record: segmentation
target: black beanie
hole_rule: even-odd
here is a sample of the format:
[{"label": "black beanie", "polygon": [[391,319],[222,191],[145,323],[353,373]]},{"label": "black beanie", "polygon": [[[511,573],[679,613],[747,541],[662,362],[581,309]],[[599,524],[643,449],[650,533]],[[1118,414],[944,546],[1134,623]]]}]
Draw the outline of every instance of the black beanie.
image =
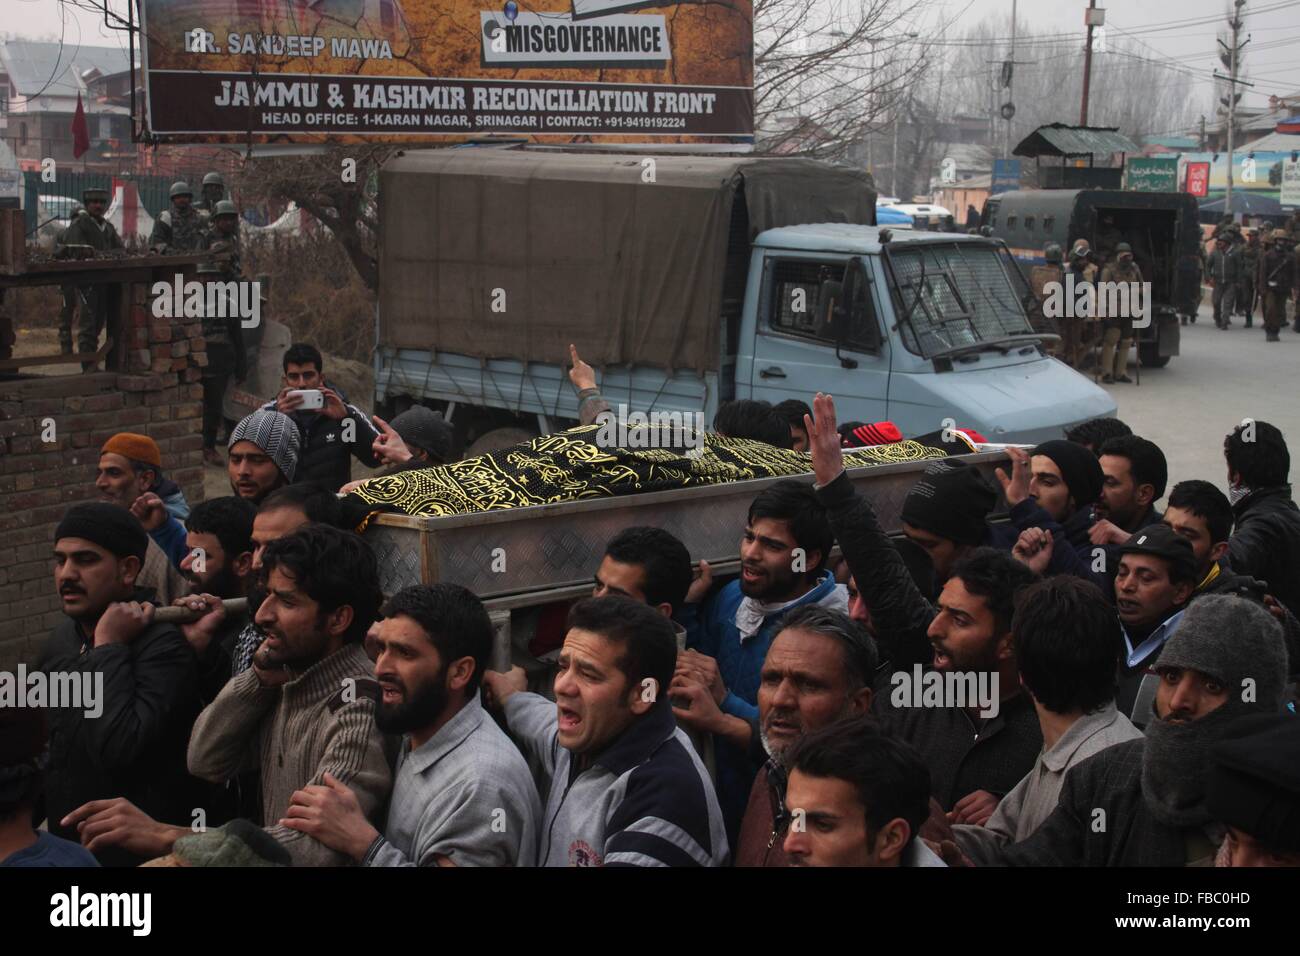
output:
[{"label": "black beanie", "polygon": [[1076,510],[1086,509],[1097,502],[1103,489],[1104,475],[1097,457],[1085,447],[1063,439],[1055,439],[1043,443],[1032,449],[1031,456],[1043,455],[1052,460],[1060,470],[1063,479],[1075,501]]},{"label": "black beanie", "polygon": [[55,541],[64,538],[81,538],[100,546],[119,557],[136,556],[143,566],[150,538],[139,522],[128,510],[106,503],[77,504],[68,510],[55,532]]},{"label": "black beanie", "polygon": [[904,500],[901,517],[904,522],[961,544],[977,545],[983,542],[987,533],[985,520],[997,502],[998,494],[978,469],[960,460],[948,459],[935,462],[928,467],[923,476],[911,489]]},{"label": "black beanie", "polygon": [[1207,803],[1213,817],[1219,822],[1236,827],[1273,849],[1289,852],[1300,852],[1300,719],[1290,714],[1255,714],[1232,723],[1223,740],[1210,751],[1210,769],[1207,787]]}]

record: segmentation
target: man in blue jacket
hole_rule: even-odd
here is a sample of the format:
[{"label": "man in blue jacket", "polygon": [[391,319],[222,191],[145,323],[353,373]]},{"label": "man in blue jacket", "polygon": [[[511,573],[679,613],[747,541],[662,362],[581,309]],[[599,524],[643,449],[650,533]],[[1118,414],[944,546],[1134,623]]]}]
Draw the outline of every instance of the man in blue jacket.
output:
[{"label": "man in blue jacket", "polygon": [[[707,688],[725,714],[752,722],[758,718],[757,694],[763,661],[788,612],[811,603],[847,612],[847,591],[825,567],[833,540],[826,513],[810,486],[795,480],[782,480],[760,493],[752,502],[740,546],[741,576],[721,589],[702,606],[687,604],[679,616],[687,631],[687,651],[678,657],[675,679]],[[734,843],[757,768],[748,755],[725,738],[715,737],[718,793],[730,840]],[[689,709],[677,711],[678,721],[696,730]]]}]

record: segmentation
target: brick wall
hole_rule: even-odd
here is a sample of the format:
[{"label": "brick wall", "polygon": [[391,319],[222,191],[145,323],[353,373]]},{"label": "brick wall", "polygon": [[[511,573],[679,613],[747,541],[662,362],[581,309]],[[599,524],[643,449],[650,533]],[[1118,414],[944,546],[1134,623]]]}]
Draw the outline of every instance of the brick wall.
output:
[{"label": "brick wall", "polygon": [[[55,527],[69,506],[98,499],[94,484],[100,446],[113,433],[128,431],[150,435],[161,448],[164,474],[181,486],[191,505],[203,499],[203,470],[201,454],[201,368],[208,361],[198,322],[185,323],[151,318],[144,298],[145,286],[138,285],[127,330],[127,374],[107,372],[60,376],[31,376],[20,380],[0,381],[0,670],[12,670],[18,662],[33,662],[44,639],[63,616],[53,583],[52,553]],[[51,422],[54,440],[45,442]]]}]

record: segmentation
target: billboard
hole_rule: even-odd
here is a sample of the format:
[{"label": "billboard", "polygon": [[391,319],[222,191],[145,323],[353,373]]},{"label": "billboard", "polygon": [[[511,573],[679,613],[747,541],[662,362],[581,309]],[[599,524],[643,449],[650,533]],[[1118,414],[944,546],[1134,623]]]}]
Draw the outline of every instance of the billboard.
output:
[{"label": "billboard", "polygon": [[1199,198],[1207,197],[1211,163],[1201,162],[1187,162],[1186,167],[1186,184],[1185,191]]},{"label": "billboard", "polygon": [[1135,158],[1127,160],[1125,169],[1126,189],[1136,191],[1165,192],[1177,192],[1178,156],[1165,157]]},{"label": "billboard", "polygon": [[748,143],[753,137],[753,1],[540,0],[526,7],[512,0],[141,0],[147,125],[151,134],[172,142],[337,143],[469,140],[496,134],[548,142]]}]

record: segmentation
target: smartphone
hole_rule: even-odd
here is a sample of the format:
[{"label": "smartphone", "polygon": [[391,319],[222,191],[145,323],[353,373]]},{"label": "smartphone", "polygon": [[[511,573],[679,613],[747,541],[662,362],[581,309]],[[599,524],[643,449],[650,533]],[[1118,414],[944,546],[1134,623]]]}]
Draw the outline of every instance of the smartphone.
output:
[{"label": "smartphone", "polygon": [[302,399],[298,408],[303,409],[318,409],[323,408],[324,400],[322,391],[318,389],[295,389],[288,392],[288,396],[298,396]]}]

